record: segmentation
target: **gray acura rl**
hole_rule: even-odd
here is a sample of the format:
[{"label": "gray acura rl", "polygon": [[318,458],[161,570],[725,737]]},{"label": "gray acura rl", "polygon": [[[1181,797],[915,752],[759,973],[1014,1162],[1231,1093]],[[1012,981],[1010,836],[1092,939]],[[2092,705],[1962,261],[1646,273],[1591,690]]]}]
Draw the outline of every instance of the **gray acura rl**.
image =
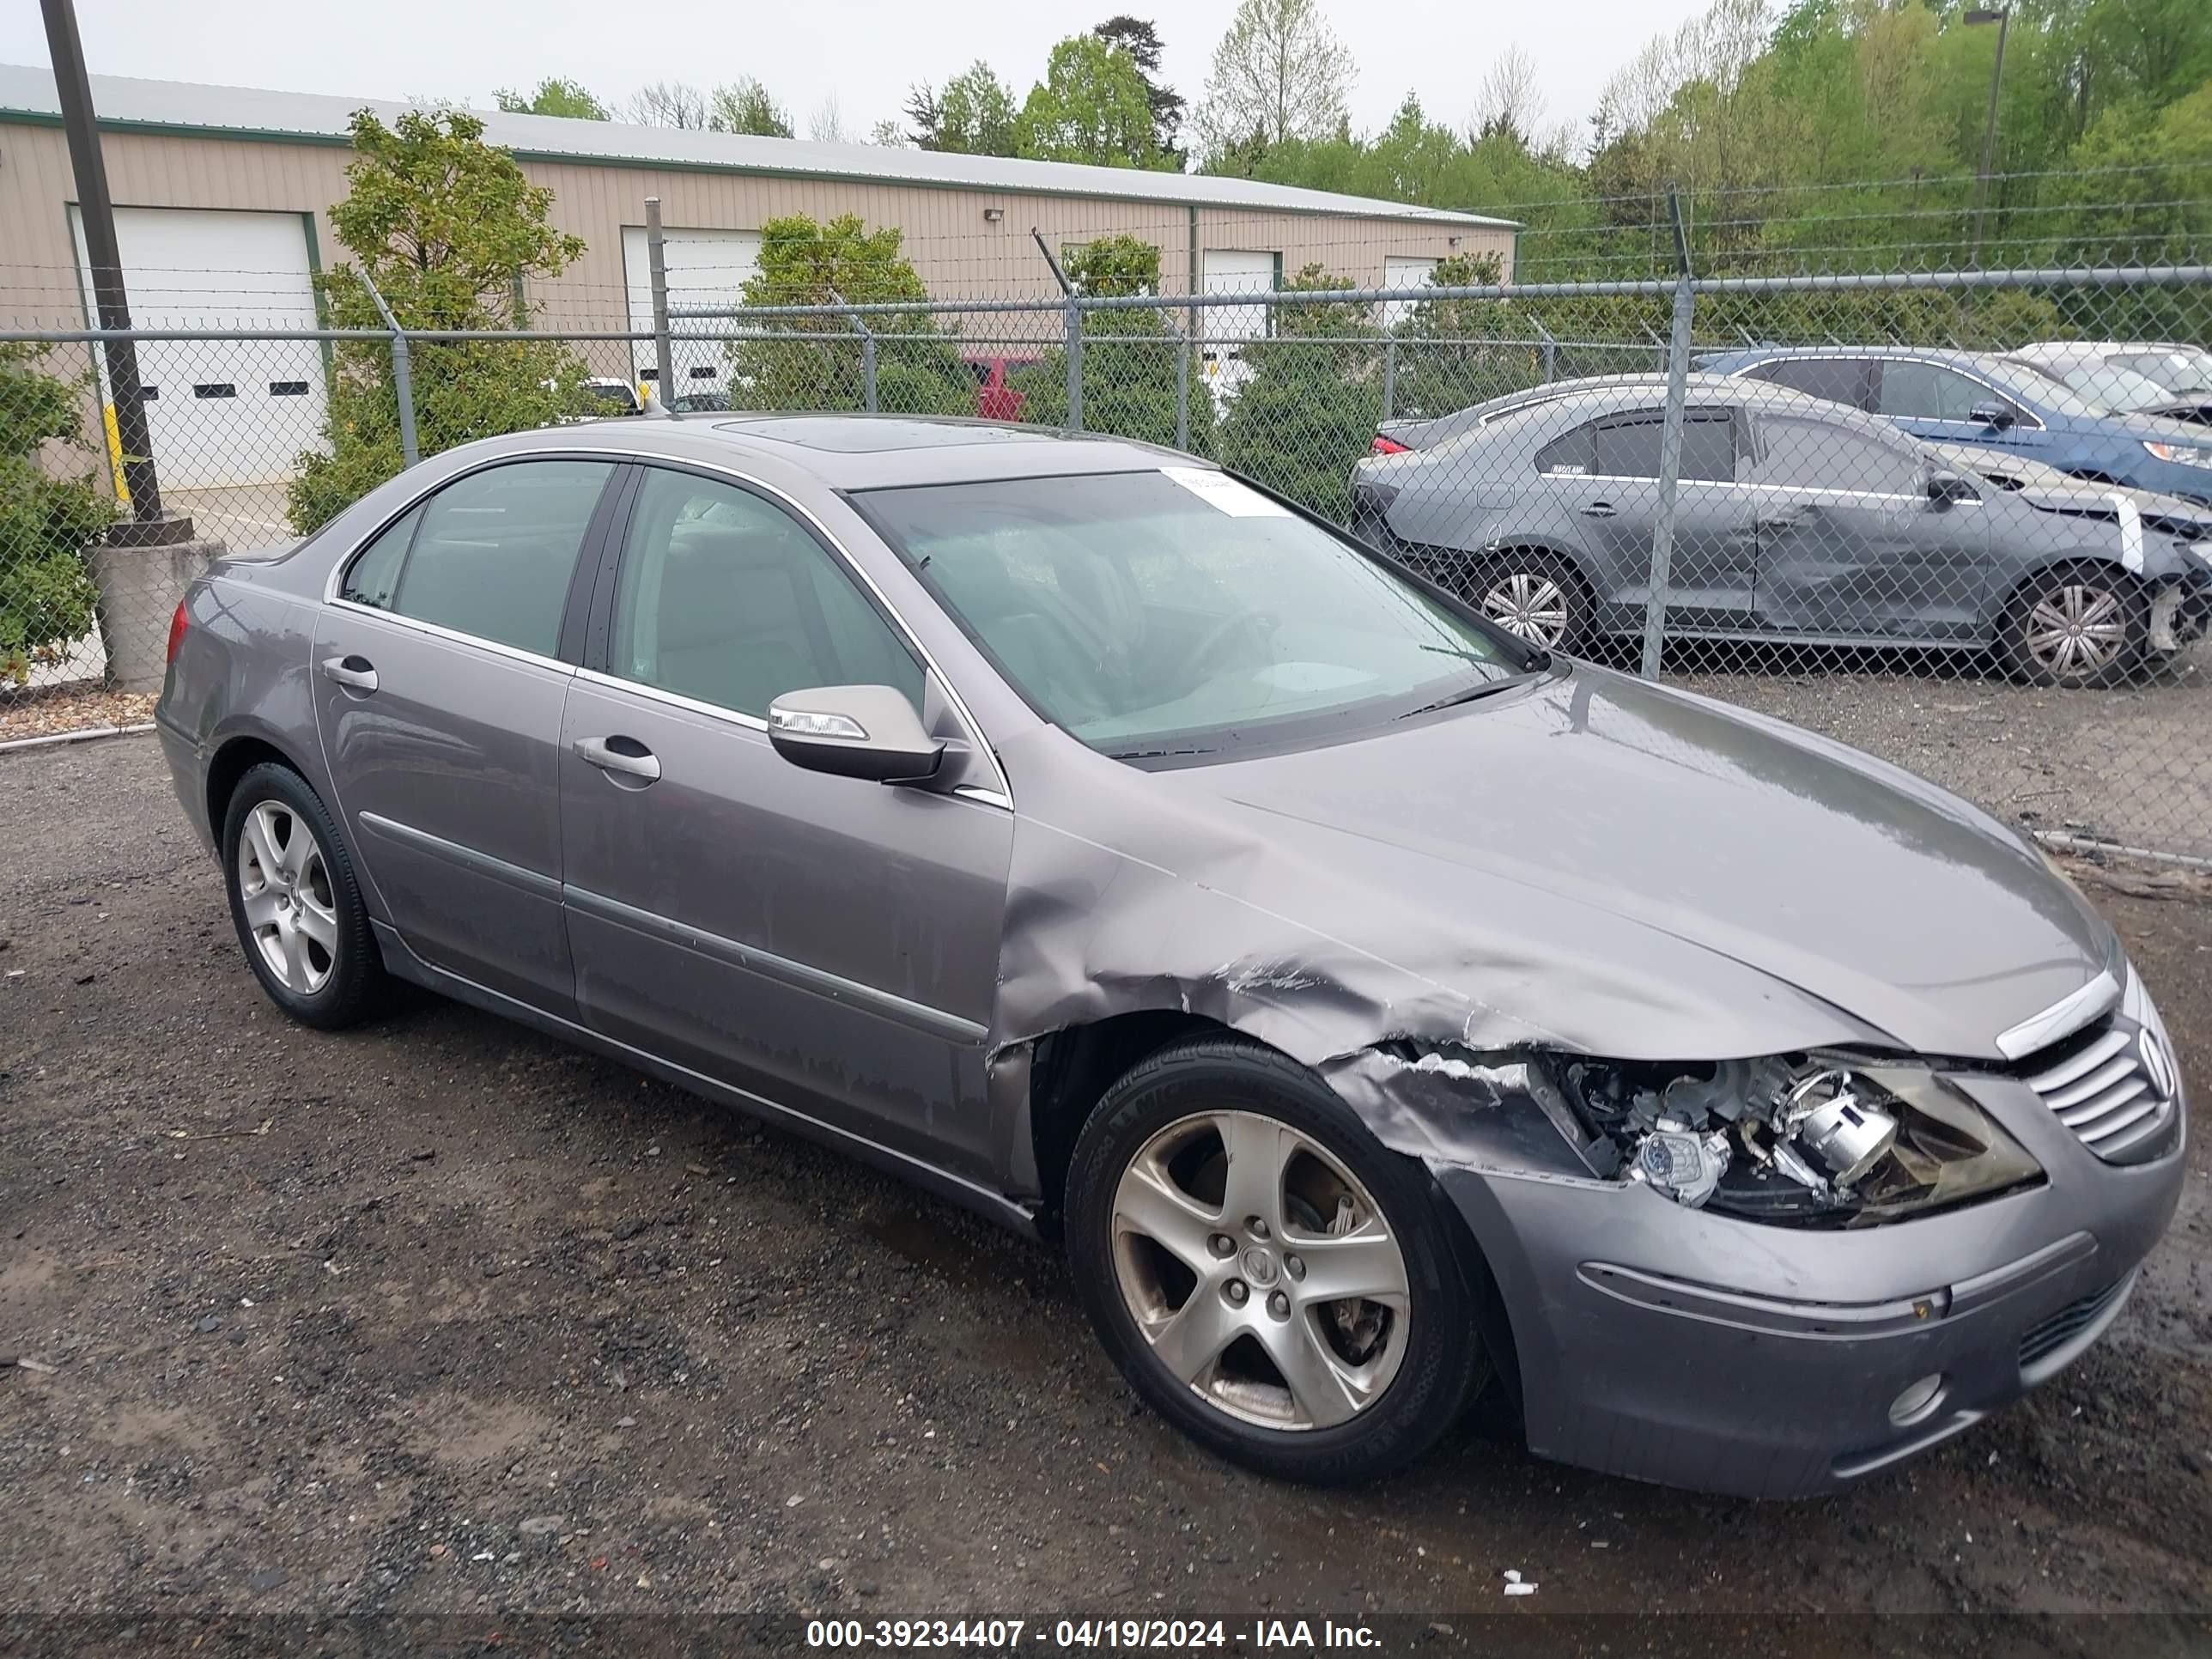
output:
[{"label": "gray acura rl", "polygon": [[1536,1453],[1631,1476],[1741,1494],[1819,1492],[1938,1444],[2067,1365],[2111,1325],[2175,1207],[2182,1180],[2183,1091],[2159,1014],[2108,926],[2028,842],[1916,777],[1778,722],[1547,653],[1334,528],[1201,461],[1131,442],[953,420],[709,415],[565,427],[462,446],[388,482],[282,556],[218,565],[179,607],[158,722],[184,809],[216,851],[246,964],[288,1015],[329,1029],[364,1018],[394,978],[490,1010],[858,1154],[1018,1229],[1064,1241],[1082,1304],[1127,1380],[1170,1423],[1231,1459],[1297,1480],[1368,1478],[1421,1455],[1492,1376],[1514,1396]]}]

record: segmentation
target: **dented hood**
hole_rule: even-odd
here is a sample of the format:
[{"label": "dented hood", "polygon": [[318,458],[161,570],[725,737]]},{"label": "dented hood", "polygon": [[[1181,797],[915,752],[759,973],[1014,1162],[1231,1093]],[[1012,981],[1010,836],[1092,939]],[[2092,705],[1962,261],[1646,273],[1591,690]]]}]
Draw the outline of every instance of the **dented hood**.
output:
[{"label": "dented hood", "polygon": [[2020,841],[1972,807],[1895,769],[1779,722],[1581,665],[1546,679],[1356,742],[1148,774],[1085,756],[1119,776],[1061,777],[1071,795],[1016,781],[1023,808],[1004,1005],[1009,1025],[1033,1031],[1122,1006],[1179,1003],[1249,1030],[1314,1062],[1397,1035],[1459,1039],[1478,1048],[1547,1042],[1626,1058],[1701,1060],[1847,1042],[1994,1059],[1996,1034],[2078,989],[2107,964],[2110,932]]}]

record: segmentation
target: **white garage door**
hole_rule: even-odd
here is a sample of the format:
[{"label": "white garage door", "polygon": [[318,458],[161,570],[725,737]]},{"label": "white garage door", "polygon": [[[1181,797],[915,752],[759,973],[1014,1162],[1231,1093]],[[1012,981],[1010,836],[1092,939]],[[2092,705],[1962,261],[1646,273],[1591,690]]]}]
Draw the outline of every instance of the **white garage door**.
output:
[{"label": "white garage door", "polygon": [[[317,446],[325,410],[325,370],[322,349],[313,342],[147,342],[137,352],[151,445],[164,490],[279,483],[291,478],[296,455]],[[295,213],[121,207],[116,213],[118,240],[134,324],[144,328],[314,328],[317,322],[305,217]],[[81,223],[71,210],[88,317],[95,313]]]},{"label": "white garage door", "polygon": [[[1208,250],[1203,252],[1202,285],[1205,294],[1263,294],[1274,290],[1280,255],[1273,251]],[[1268,332],[1266,306],[1224,306],[1204,307],[1204,337],[1208,341],[1225,343],[1263,337]]]},{"label": "white garage door", "polygon": [[[1394,289],[1432,286],[1437,259],[1430,258],[1390,256],[1386,258],[1385,287]],[[1410,315],[1417,301],[1384,301],[1382,307],[1382,323],[1386,328],[1395,327]]]},{"label": "white garage door", "polygon": [[[740,304],[743,284],[757,272],[760,238],[756,231],[672,228],[664,230],[664,254],[671,311],[686,307],[731,307]],[[727,357],[720,342],[677,340],[672,344],[673,396],[727,392]],[[634,331],[650,332],[653,326],[649,253],[645,228],[624,227],[623,242],[629,325]],[[649,340],[635,343],[635,364],[638,379],[650,380],[657,364],[653,343]],[[722,325],[677,320],[671,334],[696,333]]]}]

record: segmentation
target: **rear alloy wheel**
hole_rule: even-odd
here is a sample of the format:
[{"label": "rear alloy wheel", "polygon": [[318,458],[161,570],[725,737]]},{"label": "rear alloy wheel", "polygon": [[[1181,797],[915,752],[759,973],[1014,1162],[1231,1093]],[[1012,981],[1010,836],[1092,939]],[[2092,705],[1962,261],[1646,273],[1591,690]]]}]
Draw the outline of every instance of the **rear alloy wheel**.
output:
[{"label": "rear alloy wheel", "polygon": [[2143,598],[2126,573],[2095,566],[2074,566],[2038,575],[2020,592],[2008,612],[2001,642],[2007,666],[2017,677],[2035,684],[2066,689],[2112,685],[2134,665],[2143,642],[2146,617]]},{"label": "rear alloy wheel", "polygon": [[269,997],[294,1018],[325,1030],[353,1024],[371,1011],[385,983],[384,971],[354,873],[335,826],[315,793],[299,775],[283,766],[268,763],[252,769],[238,784],[225,815],[222,836],[226,882],[234,922],[248,962]]},{"label": "rear alloy wheel", "polygon": [[1130,1381],[1171,1423],[1231,1458],[1280,1477],[1328,1481],[1367,1479],[1417,1458],[1452,1424],[1483,1368],[1472,1301],[1425,1169],[1384,1150],[1325,1085],[1282,1056],[1232,1039],[1208,1039],[1163,1051],[1117,1083],[1085,1126],[1071,1169],[1067,1237],[1079,1286],[1094,1324]]},{"label": "rear alloy wheel", "polygon": [[1528,641],[1549,649],[1571,649],[1578,644],[1586,631],[1590,607],[1580,580],[1563,562],[1548,554],[1530,550],[1503,555],[1476,568],[1463,587],[1466,597],[1488,619]]}]

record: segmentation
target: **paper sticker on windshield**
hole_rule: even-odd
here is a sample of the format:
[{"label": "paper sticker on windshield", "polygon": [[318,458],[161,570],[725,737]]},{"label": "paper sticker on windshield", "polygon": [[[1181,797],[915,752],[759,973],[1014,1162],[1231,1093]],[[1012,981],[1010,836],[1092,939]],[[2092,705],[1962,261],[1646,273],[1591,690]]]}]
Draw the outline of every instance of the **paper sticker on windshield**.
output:
[{"label": "paper sticker on windshield", "polygon": [[1173,466],[1161,469],[1163,475],[1228,515],[1241,517],[1291,517],[1287,508],[1224,472],[1208,470]]}]

